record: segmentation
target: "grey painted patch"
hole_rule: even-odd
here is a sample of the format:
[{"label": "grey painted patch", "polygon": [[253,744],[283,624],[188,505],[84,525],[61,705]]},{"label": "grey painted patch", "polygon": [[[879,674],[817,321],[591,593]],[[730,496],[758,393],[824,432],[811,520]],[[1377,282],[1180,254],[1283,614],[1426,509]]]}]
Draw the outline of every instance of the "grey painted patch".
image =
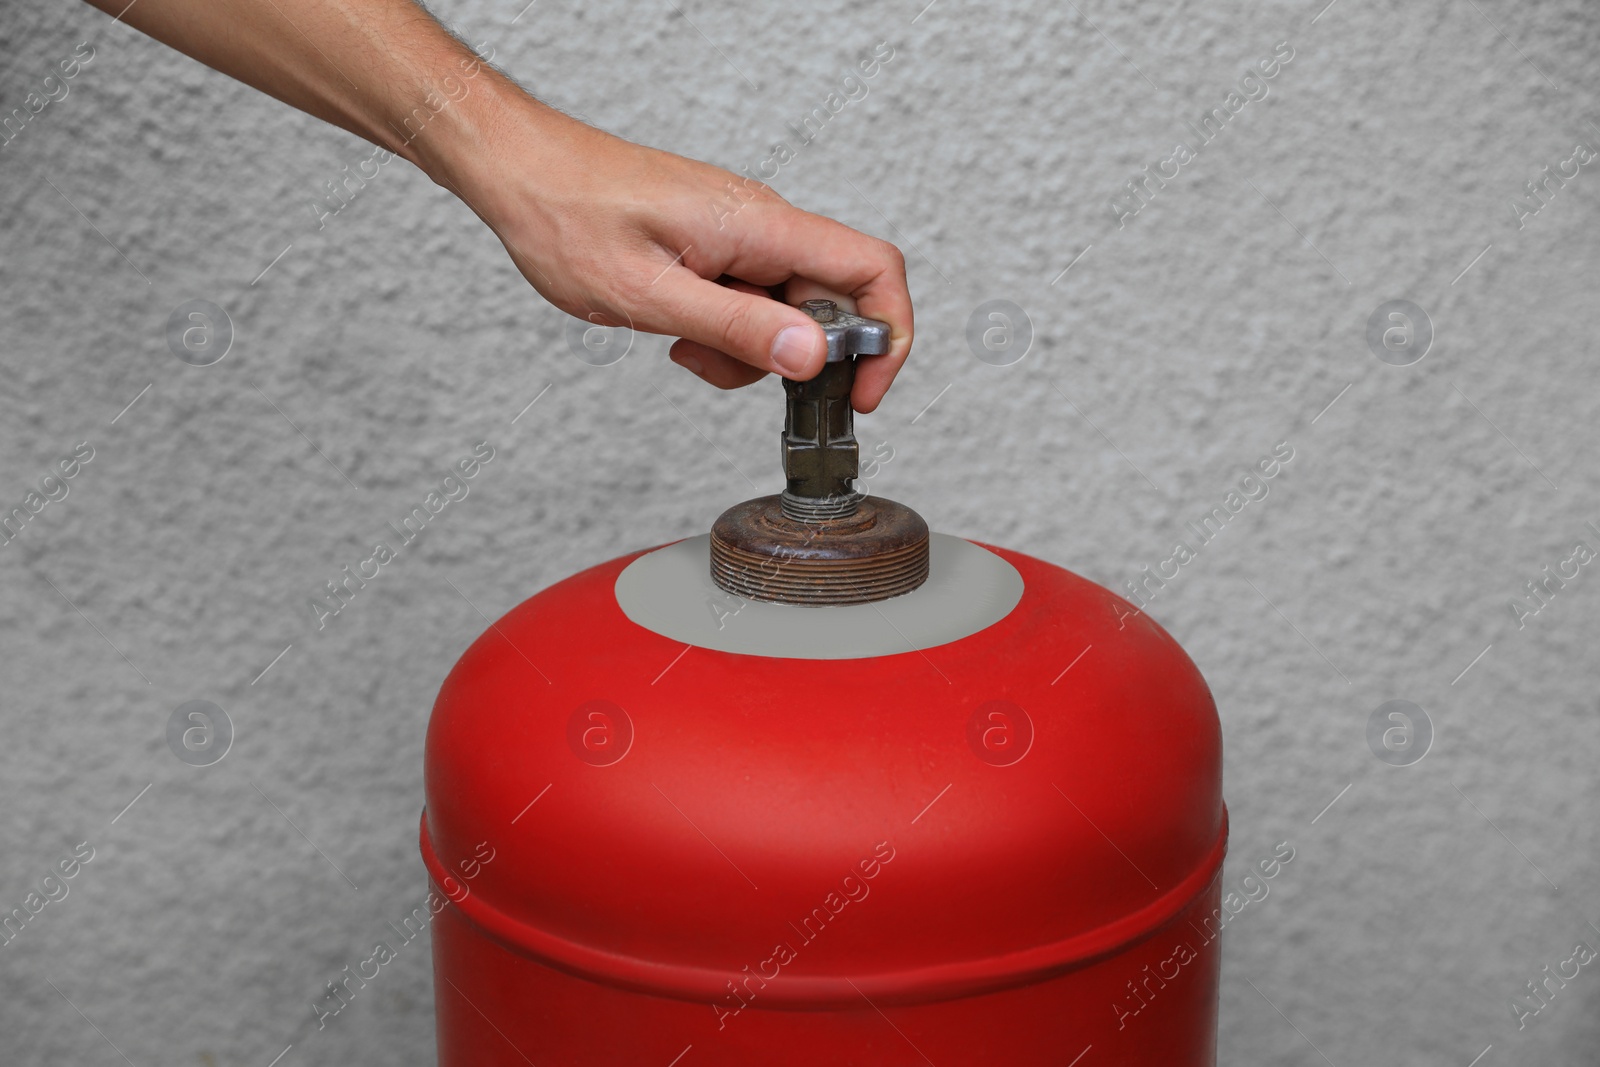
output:
[{"label": "grey painted patch", "polygon": [[802,606],[751,601],[723,591],[712,581],[709,570],[709,534],[696,536],[641,556],[622,571],[614,585],[618,604],[630,620],[656,633],[706,649],[781,658],[816,659],[866,658],[930,648],[967,637],[1003,619],[1019,603],[1025,583],[1014,567],[994,553],[959,537],[930,534],[930,575],[926,583],[908,594],[871,604],[832,606]]}]

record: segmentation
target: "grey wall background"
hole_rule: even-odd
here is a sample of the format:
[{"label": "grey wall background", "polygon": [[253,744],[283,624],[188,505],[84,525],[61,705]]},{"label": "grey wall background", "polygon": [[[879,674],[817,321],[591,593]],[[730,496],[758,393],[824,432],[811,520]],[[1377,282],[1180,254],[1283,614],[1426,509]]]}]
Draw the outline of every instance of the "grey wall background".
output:
[{"label": "grey wall background", "polygon": [[[1233,880],[1284,840],[1297,857],[1225,936],[1221,1063],[1594,1064],[1600,975],[1587,967],[1520,1032],[1509,1003],[1540,970],[1600,941],[1595,819],[1600,578],[1587,566],[1520,630],[1509,604],[1580,541],[1600,549],[1594,282],[1600,177],[1587,166],[1520,229],[1510,201],[1581,142],[1596,147],[1599,19],[1580,1],[1121,3],[823,3],[796,10],[701,0],[634,4],[452,0],[440,13],[545,98],[619,134],[734,168],[756,163],[873,43],[891,41],[896,57],[773,183],[790,200],[901,244],[910,263],[920,334],[910,365],[860,435],[896,449],[873,489],[917,505],[936,528],[1045,556],[1120,590],[1280,441],[1295,448],[1286,470],[1150,606],[1208,675],[1224,719]],[[774,484],[775,381],[721,395],[665,361],[666,340],[642,336],[618,365],[590,367],[469,210],[397,161],[319,232],[308,204],[370,149],[152,43],[85,7],[11,3],[0,20],[0,112],[8,113],[84,40],[95,58],[0,154],[1,501],[9,509],[81,441],[95,457],[0,555],[7,737],[0,759],[0,911],[16,908],[78,841],[95,857],[0,954],[0,1026],[9,1063],[152,1063],[284,1065],[431,1063],[430,961],[420,941],[321,1033],[308,1004],[425,891],[416,845],[424,726],[438,682],[485,621],[570,572],[639,546],[700,532],[723,507]],[[305,602],[485,438],[498,457],[415,547],[320,634]],[[1285,39],[1295,57],[1193,162],[1120,230],[1108,201]],[[175,707],[198,698],[224,707],[237,733],[227,758],[202,770],[175,759],[163,732]],[[1013,300],[1032,320],[1032,350],[1010,367],[979,362],[964,340],[970,314],[986,299]],[[191,298],[222,305],[237,334],[220,364],[190,367],[168,349],[167,316]],[[1421,362],[1392,367],[1368,349],[1367,318],[1393,298],[1424,308],[1436,335]],[[1390,767],[1368,748],[1368,718],[1394,698],[1423,707],[1436,735],[1423,761]]]}]

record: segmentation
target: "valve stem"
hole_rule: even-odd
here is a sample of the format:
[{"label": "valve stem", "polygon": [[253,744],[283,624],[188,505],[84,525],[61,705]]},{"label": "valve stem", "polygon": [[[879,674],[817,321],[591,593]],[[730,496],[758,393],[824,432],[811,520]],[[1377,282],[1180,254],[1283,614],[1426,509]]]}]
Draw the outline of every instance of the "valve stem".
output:
[{"label": "valve stem", "polygon": [[[801,522],[821,522],[845,517],[855,513],[862,497],[851,486],[859,471],[859,448],[855,435],[850,397],[855,377],[855,353],[845,351],[840,359],[830,359],[819,374],[806,382],[785,379],[786,408],[781,438],[783,467],[788,484],[780,496],[783,514]],[[832,324],[840,314],[833,300],[811,299],[799,305],[819,324]]]}]

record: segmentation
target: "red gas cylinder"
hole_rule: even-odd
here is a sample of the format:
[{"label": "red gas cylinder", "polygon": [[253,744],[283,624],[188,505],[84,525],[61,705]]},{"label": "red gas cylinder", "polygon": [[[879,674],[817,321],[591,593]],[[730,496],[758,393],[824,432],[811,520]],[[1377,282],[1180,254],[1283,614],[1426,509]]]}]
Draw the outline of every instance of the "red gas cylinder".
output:
[{"label": "red gas cylinder", "polygon": [[813,309],[847,352],[812,383],[789,383],[785,494],[731,508],[709,534],[603,563],[540,592],[501,618],[470,647],[442,686],[428,734],[422,849],[435,893],[434,946],[439,1053],[443,1067],[645,1065],[1141,1065],[1185,1067],[1214,1064],[1220,921],[1218,885],[1226,839],[1219,724],[1206,683],[1170,635],[1118,596],[1057,566],[1014,552],[928,532],[909,508],[816,487],[854,471],[848,415],[849,356],[876,351],[871,320]]}]

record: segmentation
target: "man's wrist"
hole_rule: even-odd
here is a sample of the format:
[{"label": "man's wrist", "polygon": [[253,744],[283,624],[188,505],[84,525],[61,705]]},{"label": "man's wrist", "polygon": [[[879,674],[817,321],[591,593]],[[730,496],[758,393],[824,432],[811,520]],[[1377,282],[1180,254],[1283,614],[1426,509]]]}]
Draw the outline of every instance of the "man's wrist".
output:
[{"label": "man's wrist", "polygon": [[495,98],[519,91],[478,56],[449,38],[445,46],[424,66],[406,71],[400,88],[378,110],[376,127],[370,135],[375,142],[437,178],[461,156],[479,151],[486,140],[484,129],[507,104]]},{"label": "man's wrist", "polygon": [[510,167],[523,179],[553,172],[560,164],[573,132],[570,127],[583,125],[535,99],[487,63],[469,54],[449,64],[436,76],[436,84],[422,91],[419,103],[391,118],[388,124],[397,144],[387,147],[414,164],[438,184],[464,198],[481,216],[492,211],[496,192],[503,192]]}]

